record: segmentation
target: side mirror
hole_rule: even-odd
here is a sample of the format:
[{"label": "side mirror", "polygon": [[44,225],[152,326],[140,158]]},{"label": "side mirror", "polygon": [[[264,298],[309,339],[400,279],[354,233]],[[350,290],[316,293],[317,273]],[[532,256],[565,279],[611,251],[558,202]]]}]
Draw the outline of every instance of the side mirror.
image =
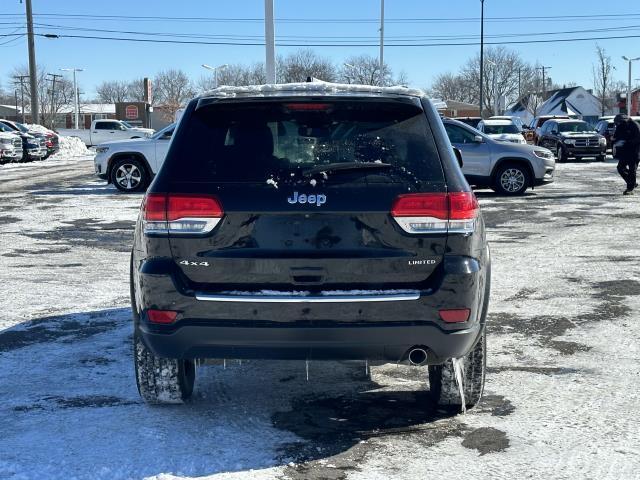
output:
[{"label": "side mirror", "polygon": [[475,136],[474,137],[474,142],[477,143],[482,143],[484,142],[484,138],[482,136],[478,135],[477,135]]},{"label": "side mirror", "polygon": [[553,130],[552,129],[551,134],[556,135],[559,133],[558,130]]},{"label": "side mirror", "polygon": [[453,150],[457,159],[458,163],[461,168],[463,167],[463,163],[462,154],[460,150],[456,147],[453,147]]}]

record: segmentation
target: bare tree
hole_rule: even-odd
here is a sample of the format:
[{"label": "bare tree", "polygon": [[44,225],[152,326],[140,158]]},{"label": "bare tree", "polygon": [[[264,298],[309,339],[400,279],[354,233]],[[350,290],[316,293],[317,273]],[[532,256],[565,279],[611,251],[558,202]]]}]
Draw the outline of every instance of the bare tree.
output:
[{"label": "bare tree", "polygon": [[[138,78],[136,79],[132,80],[127,83],[127,92],[126,97],[127,101],[138,102],[145,102],[144,78]],[[154,86],[152,81],[152,97],[153,95],[153,90]],[[153,101],[153,97],[151,100]]]},{"label": "bare tree", "polygon": [[474,87],[470,85],[464,76],[451,73],[445,73],[437,76],[429,90],[431,97],[443,100],[452,100],[470,103],[477,102],[474,92]]},{"label": "bare tree", "polygon": [[117,103],[129,100],[129,84],[124,81],[103,81],[96,89],[99,100],[103,103]]},{"label": "bare tree", "polygon": [[[240,64],[235,64],[229,65],[225,68],[218,71],[218,86],[241,86],[262,84],[266,82],[266,76],[263,63],[257,63],[247,66]],[[200,78],[196,84],[196,90],[202,93],[211,90],[216,87],[214,75],[205,75]]]},{"label": "bare tree", "polygon": [[611,97],[612,75],[613,66],[611,61],[611,57],[607,55],[605,49],[598,45],[596,45],[596,62],[592,67],[593,78],[596,96],[598,97],[601,107],[601,115],[605,116],[605,112],[609,107],[609,101]]},{"label": "bare tree", "polygon": [[[504,47],[486,47],[484,55],[484,82],[483,89],[484,109],[493,110],[495,102],[504,97],[507,102],[515,100],[518,96],[518,86],[522,87],[522,78],[532,76],[532,68],[523,61],[519,54]],[[475,91],[478,92],[479,82],[480,59],[478,54],[467,62],[462,69],[462,75],[470,85],[476,85]]]},{"label": "bare tree", "polygon": [[7,105],[11,105],[13,104],[15,100],[14,95],[12,90],[10,93],[9,89],[5,89],[3,85],[1,83],[0,86],[0,104]]},{"label": "bare tree", "polygon": [[[368,85],[380,85],[380,63],[377,57],[367,55],[351,56],[346,59],[339,73],[339,78],[346,83],[352,83]],[[382,85],[390,85],[394,83],[392,79],[392,71],[388,65],[384,63],[383,80]]]},{"label": "bare tree", "polygon": [[[36,77],[36,89],[40,106],[41,121],[44,126],[53,127],[57,116],[65,106],[73,104],[74,94],[72,81],[67,78],[58,78],[55,83],[55,88],[50,77],[47,76],[47,68],[41,65],[37,68]],[[30,89],[27,84],[23,84],[23,92],[19,92],[20,97],[24,92],[25,105],[25,109],[30,107],[31,103]],[[13,76],[21,76],[28,75],[29,70],[27,65],[14,68]]]},{"label": "bare tree", "polygon": [[154,103],[165,106],[168,118],[173,118],[177,110],[188,100],[195,95],[195,91],[191,84],[190,80],[182,70],[170,69],[171,70],[160,71],[156,76],[154,80],[155,88]]},{"label": "bare tree", "polygon": [[336,79],[336,69],[332,62],[327,58],[321,57],[312,50],[308,49],[304,49],[293,53],[285,57],[279,57],[277,61],[277,74],[279,83],[304,82],[309,77],[314,77],[324,81],[331,82]]},{"label": "bare tree", "polygon": [[410,82],[408,75],[404,70],[401,70],[393,82],[393,84],[398,85],[408,85]]}]

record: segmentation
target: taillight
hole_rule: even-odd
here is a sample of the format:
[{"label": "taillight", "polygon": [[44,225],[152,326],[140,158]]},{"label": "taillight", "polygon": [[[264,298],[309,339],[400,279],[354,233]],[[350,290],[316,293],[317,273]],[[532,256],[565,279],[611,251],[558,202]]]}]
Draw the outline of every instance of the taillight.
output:
[{"label": "taillight", "polygon": [[475,223],[479,210],[478,202],[473,192],[453,192],[451,193],[428,193],[406,194],[398,196],[395,200],[391,210],[391,214],[402,229],[409,233],[472,233],[475,229]]},{"label": "taillight", "polygon": [[149,193],[145,198],[142,205],[144,233],[161,234],[202,234],[211,232],[223,216],[223,210],[221,204],[217,198],[211,195],[189,194],[167,194]]}]

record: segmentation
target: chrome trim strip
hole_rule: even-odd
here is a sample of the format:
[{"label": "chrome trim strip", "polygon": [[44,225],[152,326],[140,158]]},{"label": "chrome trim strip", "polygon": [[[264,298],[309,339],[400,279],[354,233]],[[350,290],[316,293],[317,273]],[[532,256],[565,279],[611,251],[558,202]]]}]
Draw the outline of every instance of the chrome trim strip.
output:
[{"label": "chrome trim strip", "polygon": [[202,301],[227,302],[246,302],[269,303],[342,303],[365,302],[411,301],[420,299],[420,291],[407,291],[407,293],[371,295],[320,295],[316,296],[306,295],[230,295],[216,295],[201,293],[196,293],[196,299]]}]

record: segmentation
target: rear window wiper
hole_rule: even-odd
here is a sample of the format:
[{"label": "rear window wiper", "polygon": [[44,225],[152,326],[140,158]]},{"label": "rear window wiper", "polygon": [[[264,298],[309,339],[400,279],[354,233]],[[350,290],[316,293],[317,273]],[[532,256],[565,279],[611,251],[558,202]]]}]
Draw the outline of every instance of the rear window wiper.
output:
[{"label": "rear window wiper", "polygon": [[303,174],[304,177],[309,177],[321,173],[361,170],[378,169],[384,169],[393,168],[393,165],[387,163],[361,162],[342,162],[340,163],[333,163],[317,166],[306,170]]}]

